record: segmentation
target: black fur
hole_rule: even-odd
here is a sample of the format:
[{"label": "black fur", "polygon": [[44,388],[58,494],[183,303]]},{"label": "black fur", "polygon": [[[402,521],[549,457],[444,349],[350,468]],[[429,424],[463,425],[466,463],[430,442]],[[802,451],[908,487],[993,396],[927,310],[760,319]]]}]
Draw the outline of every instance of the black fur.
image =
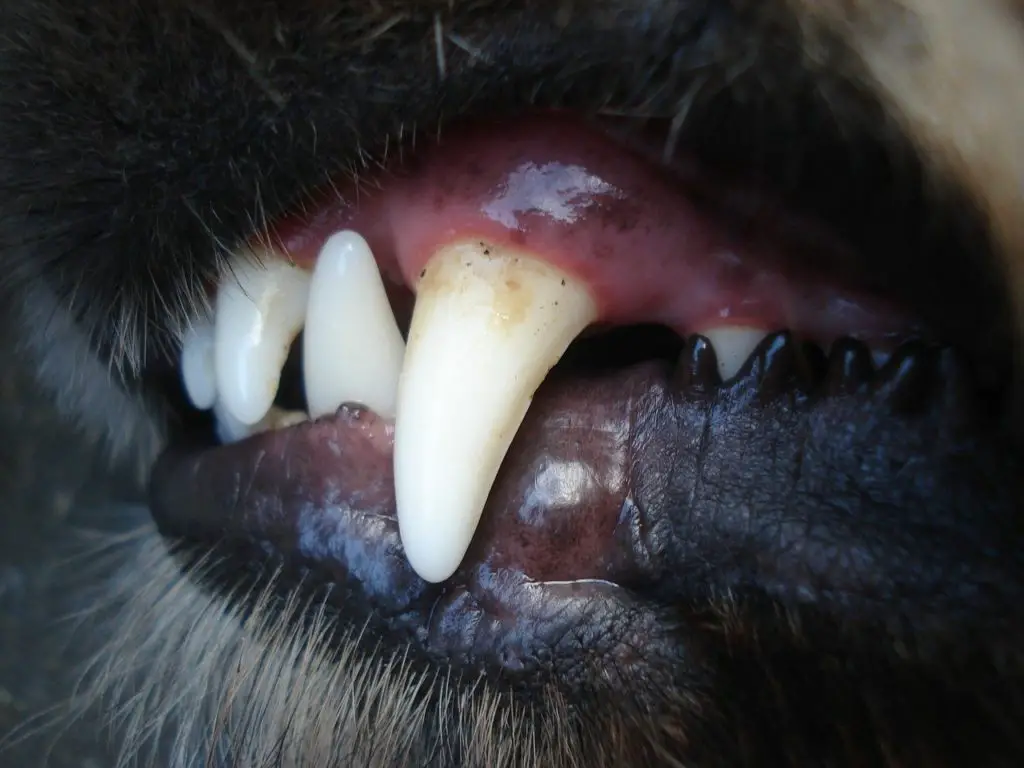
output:
[{"label": "black fur", "polygon": [[[799,21],[783,2],[688,0],[335,0],[99,0],[8,0],[0,6],[0,267],[3,290],[44,381],[74,417],[147,465],[160,444],[169,407],[158,379],[173,359],[178,331],[202,302],[202,285],[216,275],[228,251],[281,212],[302,204],[339,171],[363,177],[389,155],[431,138],[458,118],[512,116],[533,108],[570,108],[588,114],[624,115],[665,128],[684,108],[690,109],[677,143],[727,172],[755,172],[778,186],[780,193],[832,222],[864,255],[857,263],[818,265],[905,300],[992,379],[1006,370],[1009,300],[998,281],[997,256],[973,203],[951,177],[938,195],[924,188],[925,164],[898,130],[841,34],[813,62],[803,47]],[[667,742],[700,765],[912,765],[1019,764],[1024,755],[1015,722],[1023,714],[1020,613],[996,622],[1003,636],[957,640],[953,648],[921,649],[900,644],[918,627],[892,627],[858,636],[785,600],[763,603],[735,594],[714,594],[699,604],[690,636],[704,663],[654,711],[569,701],[565,716],[583,754],[599,759],[667,760],[650,745]],[[979,489],[979,530],[985,523],[985,490]],[[861,3],[866,14],[889,6]],[[629,718],[647,718],[633,734]]]}]

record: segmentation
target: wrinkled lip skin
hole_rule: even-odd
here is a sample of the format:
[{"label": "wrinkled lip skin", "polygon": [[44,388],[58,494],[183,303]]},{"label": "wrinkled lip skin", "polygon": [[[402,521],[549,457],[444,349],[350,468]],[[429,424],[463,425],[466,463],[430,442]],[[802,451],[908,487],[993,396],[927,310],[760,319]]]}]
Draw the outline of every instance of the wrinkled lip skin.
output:
[{"label": "wrinkled lip skin", "polygon": [[[370,412],[343,405],[337,415],[219,447],[171,447],[155,467],[151,485],[152,512],[163,534],[287,574],[289,588],[327,587],[327,600],[349,627],[372,624],[436,657],[511,672],[542,668],[566,676],[580,675],[580,657],[599,666],[611,662],[646,679],[682,652],[681,622],[689,605],[725,592],[766,597],[872,626],[897,616],[927,622],[939,616],[1009,616],[1020,597],[1016,476],[1009,458],[984,431],[975,430],[951,355],[909,345],[872,377],[856,347],[836,348],[820,376],[804,377],[797,343],[785,333],[768,337],[733,383],[718,383],[706,343],[691,339],[677,367],[653,361],[617,371],[549,378],[541,388],[505,461],[470,551],[453,578],[439,585],[427,584],[409,568],[399,542],[392,482],[392,428]],[[987,491],[985,520],[974,521],[979,487]],[[947,632],[977,631],[969,621]]]},{"label": "wrinkled lip skin", "polygon": [[[392,469],[393,425],[357,406],[342,406],[336,415],[217,448],[166,454],[153,476],[156,519],[179,535],[207,541],[219,539],[260,559],[268,549],[280,555],[290,568],[309,573],[312,580],[344,586],[335,602],[353,618],[350,588],[359,593],[357,600],[391,628],[420,643],[431,653],[464,658],[482,657],[517,670],[565,642],[566,628],[583,625],[598,630],[628,617],[628,633],[600,638],[604,653],[624,653],[657,639],[656,612],[637,598],[630,586],[653,583],[661,570],[667,521],[650,519],[637,500],[650,476],[642,447],[647,425],[668,398],[666,369],[660,364],[644,364],[618,375],[549,384],[538,398],[546,407],[531,410],[503,466],[468,555],[454,577],[439,585],[421,580],[407,563],[399,538]],[[599,404],[580,411],[580,403]]]}]

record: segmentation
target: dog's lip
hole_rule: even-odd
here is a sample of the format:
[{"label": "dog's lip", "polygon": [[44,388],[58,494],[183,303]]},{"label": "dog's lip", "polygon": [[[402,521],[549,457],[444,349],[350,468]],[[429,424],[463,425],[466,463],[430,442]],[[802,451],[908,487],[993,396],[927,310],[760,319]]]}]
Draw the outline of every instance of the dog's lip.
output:
[{"label": "dog's lip", "polygon": [[[977,414],[954,358],[923,345],[905,344],[877,374],[849,365],[843,346],[832,351],[823,379],[804,380],[799,343],[788,334],[772,334],[730,384],[715,384],[706,377],[715,362],[694,356],[706,341],[691,340],[671,376],[664,362],[548,379],[537,394],[496,486],[505,503],[492,500],[465,561],[452,579],[440,585],[427,585],[409,569],[397,538],[386,426],[357,410],[217,448],[170,448],[151,475],[150,506],[160,532],[210,566],[217,591],[244,599],[246,582],[261,591],[281,577],[287,598],[323,594],[344,631],[372,625],[371,641],[484,671],[523,671],[571,681],[587,665],[614,662],[638,680],[675,669],[692,605],[719,594],[765,597],[874,626],[906,617],[930,620],[939,612],[1001,616],[1018,596],[1019,486],[1014,459]],[[538,490],[547,455],[567,460],[603,479],[589,498],[605,501],[586,509],[552,503],[553,493],[531,508],[521,483]],[[616,450],[584,453],[574,447],[574,435],[585,441],[602,431]],[[612,411],[579,408],[580,387],[592,396],[603,392]],[[571,533],[550,540],[559,523]],[[979,493],[988,502],[978,520]]]},{"label": "dog's lip", "polygon": [[660,573],[664,524],[633,500],[638,468],[650,463],[641,455],[657,443],[646,427],[667,396],[668,365],[654,361],[592,377],[554,377],[543,385],[503,465],[470,550],[455,576],[439,586],[423,582],[409,566],[399,541],[391,459],[394,427],[367,410],[343,405],[335,415],[216,447],[173,447],[158,461],[151,482],[151,507],[159,527],[170,537],[216,545],[256,562],[271,554],[291,573],[307,574],[308,582],[331,585],[338,609],[350,613],[354,600],[387,622],[388,628],[440,655],[495,658],[502,667],[518,669],[580,625],[604,639],[606,653],[618,653],[609,629],[629,613],[631,637],[646,623],[654,634],[652,608],[637,597],[632,587],[652,584]]}]

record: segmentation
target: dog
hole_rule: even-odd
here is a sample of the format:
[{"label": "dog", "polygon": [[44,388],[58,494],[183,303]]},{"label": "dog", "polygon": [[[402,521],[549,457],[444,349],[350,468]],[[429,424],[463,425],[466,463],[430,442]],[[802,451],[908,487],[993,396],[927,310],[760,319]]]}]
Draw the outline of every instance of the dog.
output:
[{"label": "dog", "polygon": [[[1024,546],[1017,400],[1024,299],[1024,4],[1016,0],[293,0],[9,1],[0,8],[0,237],[4,292],[40,381],[65,414],[117,457],[131,457],[149,476],[153,518],[126,546],[106,593],[100,647],[74,705],[114,712],[125,759],[181,766],[1020,765],[1024,756],[1018,722],[1024,714]],[[403,396],[424,296],[449,297],[422,273],[411,322],[390,292],[401,344],[408,343],[395,427],[375,409],[335,402],[320,419],[274,424],[225,435],[225,418],[182,382],[182,357],[202,323],[221,323],[230,292],[281,254],[299,264],[298,242],[332,204],[380,258],[374,225],[427,204],[429,229],[463,199],[489,212],[526,173],[532,196],[473,253],[541,254],[547,231],[587,246],[558,268],[581,284],[585,333],[546,377],[511,437],[472,542],[441,557],[446,535],[409,527],[430,482],[403,496]],[[692,313],[722,286],[757,299],[766,335],[727,370],[724,336]],[[737,266],[705,268],[685,244],[651,262],[651,231],[673,243],[736,242]],[[463,439],[445,431],[467,401],[453,401],[426,434],[438,456]],[[429,465],[459,484],[474,455]],[[401,258],[386,279],[412,294],[416,277]],[[494,362],[491,383],[500,391],[516,381]],[[748,250],[782,260],[762,266]]]}]

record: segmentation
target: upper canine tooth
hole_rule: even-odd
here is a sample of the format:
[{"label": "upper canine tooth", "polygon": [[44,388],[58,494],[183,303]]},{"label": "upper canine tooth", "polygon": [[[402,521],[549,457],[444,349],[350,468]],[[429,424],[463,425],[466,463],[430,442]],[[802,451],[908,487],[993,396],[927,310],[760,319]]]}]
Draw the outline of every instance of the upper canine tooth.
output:
[{"label": "upper canine tooth", "polygon": [[744,326],[723,326],[710,328],[698,334],[707,337],[715,351],[721,378],[724,381],[733,378],[761,341],[768,335],[764,329]]},{"label": "upper canine tooth", "polygon": [[387,418],[394,418],[398,384],[405,348],[404,342],[390,306],[374,256],[365,240],[355,232],[347,231],[333,235],[322,248],[311,280],[304,334],[303,366],[307,400],[311,416],[315,417],[334,412],[343,402],[358,402]]},{"label": "upper canine tooth", "polygon": [[309,274],[276,256],[267,253],[261,265],[237,258],[221,281],[216,302],[215,335],[215,364],[218,400],[238,422],[248,425],[256,424],[267,414],[276,396],[281,372],[291,344],[302,327],[305,314],[309,282]]},{"label": "upper canine tooth", "polygon": [[474,242],[445,246],[434,253],[420,279],[399,387],[395,437],[395,488],[400,535],[411,566],[425,581],[440,582],[452,575],[464,557],[503,458],[526,413],[537,387],[574,338],[598,316],[595,302],[582,282],[527,254]]},{"label": "upper canine tooth", "polygon": [[216,399],[217,391],[214,361],[214,333],[212,324],[204,318],[192,325],[185,333],[182,344],[181,363],[182,380],[188,397],[197,409],[206,410],[212,408]]}]

